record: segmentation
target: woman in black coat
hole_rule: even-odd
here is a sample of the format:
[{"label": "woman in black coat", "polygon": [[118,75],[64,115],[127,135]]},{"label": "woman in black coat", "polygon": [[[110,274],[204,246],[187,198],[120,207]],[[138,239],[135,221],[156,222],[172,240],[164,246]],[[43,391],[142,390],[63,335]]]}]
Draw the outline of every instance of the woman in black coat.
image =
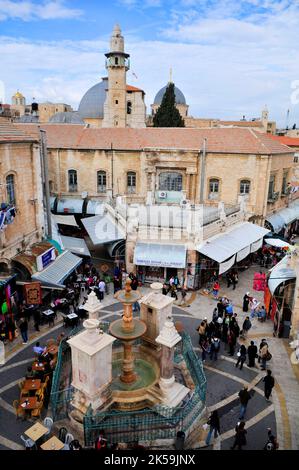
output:
[{"label": "woman in black coat", "polygon": [[249,292],[248,292],[244,295],[243,300],[243,312],[248,312],[249,300],[250,302]]},{"label": "woman in black coat", "polygon": [[240,371],[243,367],[243,365],[246,360],[246,353],[247,355],[246,347],[243,345],[242,344],[238,353],[238,358],[237,362],[235,366],[238,367],[239,363],[241,363],[240,366]]},{"label": "woman in black coat", "polygon": [[242,450],[242,446],[243,446],[247,444],[246,436],[247,432],[244,428],[245,428],[245,423],[246,422],[242,421],[236,426],[235,430],[236,432],[235,437],[235,441],[231,449],[234,450],[236,446],[238,446],[238,450]]}]

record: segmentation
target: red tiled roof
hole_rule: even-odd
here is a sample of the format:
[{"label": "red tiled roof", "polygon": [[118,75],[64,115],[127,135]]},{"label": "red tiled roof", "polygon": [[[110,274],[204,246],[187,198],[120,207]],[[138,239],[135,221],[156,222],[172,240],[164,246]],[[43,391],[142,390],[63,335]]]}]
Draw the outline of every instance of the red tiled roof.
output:
[{"label": "red tiled roof", "polygon": [[31,141],[35,141],[39,139],[38,133],[38,129],[36,128],[33,133],[34,135],[31,134],[29,130],[23,129],[17,125],[12,123],[8,121],[0,121],[0,142],[18,142]]},{"label": "red tiled roof", "polygon": [[[292,153],[291,149],[270,138],[267,134],[262,133],[250,129],[232,128],[146,128],[139,129],[127,128],[94,128],[68,124],[43,124],[39,126],[47,132],[47,138],[48,148],[83,149],[99,149],[108,150],[112,148],[120,150],[139,150],[151,148],[198,150],[202,148],[204,138],[207,138],[207,152],[214,153],[255,154],[279,154]],[[37,124],[18,124],[19,128],[31,133],[38,132]]]},{"label": "red tiled roof", "polygon": [[297,138],[286,136],[282,136],[270,135],[271,138],[275,140],[280,142],[282,144],[286,145],[290,147],[299,147],[299,138]]},{"label": "red tiled roof", "polygon": [[131,85],[126,85],[126,90],[128,91],[137,92],[141,92],[145,93],[144,92],[142,89],[135,87]]}]

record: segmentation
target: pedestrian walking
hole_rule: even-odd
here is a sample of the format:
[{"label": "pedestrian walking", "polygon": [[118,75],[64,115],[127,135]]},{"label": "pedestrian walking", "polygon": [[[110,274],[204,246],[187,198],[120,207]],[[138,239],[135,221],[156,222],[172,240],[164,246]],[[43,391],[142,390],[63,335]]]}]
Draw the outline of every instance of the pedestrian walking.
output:
[{"label": "pedestrian walking", "polygon": [[244,362],[246,361],[246,347],[243,345],[241,345],[239,350],[237,354],[238,358],[237,362],[235,366],[235,367],[239,367],[238,366],[240,362],[240,370],[242,370]]},{"label": "pedestrian walking", "polygon": [[273,376],[272,377],[272,372],[271,370],[267,370],[267,374],[264,378],[263,380],[264,384],[264,394],[267,401],[270,401],[269,398],[271,396],[272,390],[275,384],[275,380]]},{"label": "pedestrian walking", "polygon": [[104,295],[106,287],[105,282],[101,279],[98,285],[99,293],[99,298],[100,302],[104,299]]},{"label": "pedestrian walking", "polygon": [[239,392],[238,396],[239,396],[241,406],[240,411],[240,415],[239,419],[242,420],[244,419],[247,408],[248,402],[251,398],[251,396],[248,391],[248,386],[246,385],[244,385],[243,389]]},{"label": "pedestrian walking", "polygon": [[207,338],[204,338],[200,345],[202,352],[202,358],[201,356],[202,362],[205,362],[206,358],[206,356],[209,352],[209,342]]},{"label": "pedestrian walking", "polygon": [[234,355],[236,342],[236,337],[232,329],[228,331],[227,341],[229,348],[229,355],[232,356]]},{"label": "pedestrian walking", "polygon": [[20,322],[19,327],[23,340],[23,344],[27,344],[28,340],[28,322],[24,317],[20,319]]},{"label": "pedestrian walking", "polygon": [[248,292],[244,295],[243,300],[243,312],[248,312],[248,308],[250,299],[250,292]]},{"label": "pedestrian walking", "polygon": [[232,282],[233,286],[233,290],[235,290],[236,286],[236,285],[238,282],[238,274],[235,272],[234,272],[231,277]]},{"label": "pedestrian walking", "polygon": [[268,428],[268,436],[267,441],[263,449],[263,450],[272,451],[276,450],[279,448],[279,444],[276,437],[273,434],[271,428]]},{"label": "pedestrian walking", "polygon": [[200,346],[202,342],[206,337],[206,324],[203,320],[200,325],[197,329],[197,331],[199,335],[199,344]]},{"label": "pedestrian walking", "polygon": [[216,361],[218,357],[218,353],[220,349],[220,339],[216,337],[212,338],[210,350],[210,359],[213,360],[213,359]]},{"label": "pedestrian walking", "polygon": [[182,303],[186,302],[185,301],[185,298],[187,294],[187,291],[185,287],[182,287],[181,291]]},{"label": "pedestrian walking", "polygon": [[272,357],[272,356],[269,351],[268,344],[265,342],[262,347],[260,351],[261,363],[261,370],[266,370],[266,365],[267,361],[269,361]]},{"label": "pedestrian walking", "polygon": [[246,436],[247,432],[245,429],[245,423],[246,422],[242,421],[238,423],[235,429],[236,433],[235,436],[235,440],[233,446],[230,448],[233,450],[236,448],[234,447],[238,447],[238,450],[242,450],[242,446],[246,445],[247,443]]},{"label": "pedestrian walking", "polygon": [[218,298],[218,294],[220,289],[220,285],[218,281],[219,280],[216,280],[213,285],[213,295],[216,300]]},{"label": "pedestrian walking", "polygon": [[242,327],[242,331],[241,335],[245,340],[250,329],[252,325],[250,321],[249,316],[247,316],[244,321]]},{"label": "pedestrian walking", "polygon": [[261,350],[264,345],[265,343],[266,345],[266,339],[263,338],[261,341],[259,348],[258,358],[258,362],[259,364],[261,360],[261,356],[260,354]]},{"label": "pedestrian walking", "polygon": [[34,327],[36,331],[40,331],[39,327],[40,325],[40,321],[41,317],[39,309],[35,309],[33,312]]},{"label": "pedestrian walking", "polygon": [[250,345],[247,350],[248,360],[248,367],[255,367],[255,360],[257,357],[257,347],[254,343],[254,341],[252,341],[251,340]]},{"label": "pedestrian walking", "polygon": [[227,283],[227,288],[229,288],[232,283],[232,275],[229,271],[226,275]]},{"label": "pedestrian walking", "polygon": [[220,422],[217,410],[214,410],[210,416],[207,422],[208,425],[210,425],[210,429],[207,436],[206,441],[206,445],[208,446],[213,433],[214,431],[214,438],[216,439],[218,435],[219,433],[220,435]]},{"label": "pedestrian walking", "polygon": [[163,284],[162,293],[163,295],[167,295],[168,291],[168,287],[166,283]]}]

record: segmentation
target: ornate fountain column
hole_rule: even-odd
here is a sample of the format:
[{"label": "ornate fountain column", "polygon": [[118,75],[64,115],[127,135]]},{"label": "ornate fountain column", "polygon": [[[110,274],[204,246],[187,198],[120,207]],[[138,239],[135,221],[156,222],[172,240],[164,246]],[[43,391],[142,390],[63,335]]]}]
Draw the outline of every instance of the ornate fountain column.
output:
[{"label": "ornate fountain column", "polygon": [[164,395],[163,402],[166,405],[170,407],[176,407],[183,400],[190,390],[182,384],[175,382],[174,369],[174,346],[182,340],[175,327],[171,316],[169,316],[164,324],[159,336],[156,338],[156,342],[162,346],[162,349],[160,363],[160,376],[159,385]]},{"label": "ornate fountain column", "polygon": [[99,318],[99,313],[102,308],[103,308],[94,291],[93,291],[88,295],[88,299],[84,305],[84,309],[89,312],[89,319],[94,319],[98,320]]},{"label": "ornate fountain column", "polygon": [[111,336],[98,330],[99,325],[99,321],[95,319],[88,319],[83,322],[84,331],[72,337],[68,342],[71,348],[72,358],[72,385],[76,390],[73,402],[74,407],[84,414],[89,405],[95,410],[104,403],[107,399],[106,389],[112,380],[112,345],[115,339]]}]

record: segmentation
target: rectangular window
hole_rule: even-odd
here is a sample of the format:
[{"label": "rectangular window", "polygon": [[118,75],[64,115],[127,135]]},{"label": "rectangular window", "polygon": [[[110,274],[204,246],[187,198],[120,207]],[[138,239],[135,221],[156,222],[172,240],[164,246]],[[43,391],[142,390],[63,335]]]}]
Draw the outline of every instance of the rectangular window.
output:
[{"label": "rectangular window", "polygon": [[288,172],[289,171],[284,171],[283,176],[282,185],[282,189],[281,191],[282,195],[286,195],[287,194]]},{"label": "rectangular window", "polygon": [[115,100],[115,104],[118,105],[118,100]]},{"label": "rectangular window", "polygon": [[274,199],[275,185],[275,177],[276,176],[272,175],[270,177],[269,183],[268,196],[268,200],[272,200]]},{"label": "rectangular window", "polygon": [[135,193],[136,191],[136,173],[132,172],[129,172],[127,175],[127,187],[128,193]]},{"label": "rectangular window", "polygon": [[106,172],[102,171],[99,171],[97,175],[98,176],[97,180],[98,186],[98,192],[101,193],[106,192]]},{"label": "rectangular window", "polygon": [[75,170],[69,170],[68,174],[69,182],[69,192],[77,192],[77,171]]}]

